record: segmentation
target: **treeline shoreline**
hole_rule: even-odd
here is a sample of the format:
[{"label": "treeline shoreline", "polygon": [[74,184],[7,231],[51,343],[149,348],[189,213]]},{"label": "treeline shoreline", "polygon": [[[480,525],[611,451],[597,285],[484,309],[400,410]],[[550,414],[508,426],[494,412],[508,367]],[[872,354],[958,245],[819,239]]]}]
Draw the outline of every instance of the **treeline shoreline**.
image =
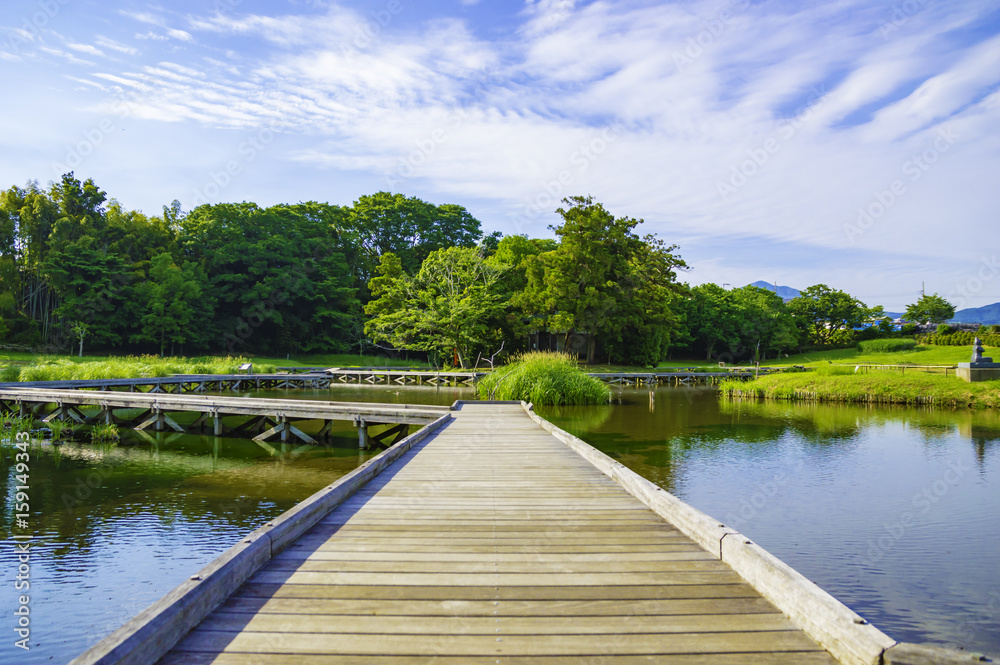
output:
[{"label": "treeline shoreline", "polygon": [[[156,217],[125,209],[89,179],[82,182],[71,172],[44,188],[34,182],[0,192],[0,343],[59,353],[110,350],[116,353],[169,355],[347,353],[416,353],[437,366],[495,364],[514,352],[540,350],[566,351],[595,362],[648,367],[675,356],[723,362],[764,361],[807,348],[846,346],[861,340],[899,336],[880,307],[870,307],[844,292],[817,283],[788,303],[771,291],[751,286],[727,289],[711,283],[692,287],[678,278],[690,270],[675,246],[653,235],[638,235],[641,219],[615,216],[589,197],[564,198],[554,239],[483,234],[481,223],[460,204],[433,204],[388,191],[360,197],[350,207],[313,201],[262,207],[250,202],[206,204],[184,212],[176,200]],[[952,310],[936,294],[913,311],[931,322]]]}]

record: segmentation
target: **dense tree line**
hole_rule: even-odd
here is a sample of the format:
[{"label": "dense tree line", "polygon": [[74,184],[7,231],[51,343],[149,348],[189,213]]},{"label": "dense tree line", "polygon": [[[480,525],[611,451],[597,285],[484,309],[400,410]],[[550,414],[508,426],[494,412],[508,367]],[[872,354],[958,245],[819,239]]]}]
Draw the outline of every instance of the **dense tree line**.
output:
[{"label": "dense tree line", "polygon": [[573,350],[586,360],[650,366],[670,356],[734,361],[761,360],[808,346],[840,345],[892,333],[879,308],[869,308],[846,293],[821,284],[806,288],[799,297],[786,303],[773,292],[751,286],[728,290],[713,284],[691,287],[677,279],[688,267],[673,246],[656,237],[635,232],[643,220],[614,216],[590,197],[565,198],[553,240],[482,234],[480,221],[458,204],[435,205],[412,197],[384,192],[361,197],[350,206],[311,202],[260,207],[252,203],[205,204],[185,213],[176,201],[156,217],[125,209],[92,182],[67,174],[46,189],[34,183],[0,192],[0,342],[62,352],[83,347],[120,352],[278,354],[320,352],[392,352],[405,349],[426,353],[433,362],[466,366],[492,360],[500,352],[547,348]]},{"label": "dense tree line", "polygon": [[481,238],[480,223],[458,204],[437,206],[415,198],[383,192],[361,198],[349,207],[312,202],[262,208],[252,203],[202,205],[185,214],[176,202],[156,217],[125,209],[90,180],[82,182],[71,172],[45,190],[34,182],[0,192],[0,339],[4,343],[64,352],[77,340],[105,350],[169,353],[282,353],[365,350],[361,304],[368,299],[367,285],[382,254],[392,252],[411,270],[438,248],[475,245]]}]

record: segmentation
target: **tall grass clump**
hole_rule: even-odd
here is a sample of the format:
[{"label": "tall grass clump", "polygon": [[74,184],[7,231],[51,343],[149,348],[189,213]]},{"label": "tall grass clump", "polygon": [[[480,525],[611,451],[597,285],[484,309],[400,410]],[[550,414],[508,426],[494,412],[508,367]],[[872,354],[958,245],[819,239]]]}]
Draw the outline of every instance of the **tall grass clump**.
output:
[{"label": "tall grass clump", "polygon": [[492,372],[477,383],[477,393],[481,399],[508,400],[522,400],[538,405],[578,405],[605,404],[610,401],[611,394],[608,386],[579,369],[573,356],[569,354],[552,352],[529,352],[514,357],[509,363]]},{"label": "tall grass clump", "polygon": [[0,382],[16,382],[20,379],[21,369],[18,365],[6,365],[0,372]]},{"label": "tall grass clump", "polygon": [[914,351],[916,348],[916,340],[912,339],[885,338],[883,339],[876,339],[858,342],[857,347],[860,352],[873,354],[878,353],[892,353],[908,351]]},{"label": "tall grass clump", "polygon": [[94,443],[105,444],[117,444],[120,440],[120,433],[117,424],[97,424],[92,427],[90,434],[90,438]]}]

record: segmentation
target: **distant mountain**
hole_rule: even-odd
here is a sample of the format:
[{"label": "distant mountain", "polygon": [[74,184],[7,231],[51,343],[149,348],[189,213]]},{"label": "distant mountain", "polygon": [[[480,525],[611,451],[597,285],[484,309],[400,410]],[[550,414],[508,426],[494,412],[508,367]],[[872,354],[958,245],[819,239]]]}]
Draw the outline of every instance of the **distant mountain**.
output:
[{"label": "distant mountain", "polygon": [[749,285],[753,286],[774,292],[786,301],[797,297],[800,295],[800,291],[791,287],[783,286],[778,286],[762,281],[758,281]]},{"label": "distant mountain", "polygon": [[1000,324],[1000,302],[977,308],[969,308],[958,311],[951,322],[958,323]]}]

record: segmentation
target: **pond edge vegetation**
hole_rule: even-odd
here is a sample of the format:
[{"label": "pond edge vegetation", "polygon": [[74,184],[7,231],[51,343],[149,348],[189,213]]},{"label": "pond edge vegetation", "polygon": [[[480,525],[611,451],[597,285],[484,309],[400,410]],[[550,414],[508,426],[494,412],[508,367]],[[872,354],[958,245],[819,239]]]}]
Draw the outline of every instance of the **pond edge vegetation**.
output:
[{"label": "pond edge vegetation", "polygon": [[733,399],[759,399],[877,404],[894,404],[959,408],[1000,408],[1000,381],[968,383],[957,378],[917,372],[908,373],[875,372],[859,375],[847,367],[796,374],[769,375],[751,381],[727,380],[720,383],[719,388],[721,396]]},{"label": "pond edge vegetation", "polygon": [[476,385],[478,397],[485,400],[519,400],[538,405],[585,405],[606,404],[610,402],[611,392],[607,385],[595,378],[588,375],[578,367],[576,358],[569,353],[535,351],[514,356],[511,361],[482,378]]}]

